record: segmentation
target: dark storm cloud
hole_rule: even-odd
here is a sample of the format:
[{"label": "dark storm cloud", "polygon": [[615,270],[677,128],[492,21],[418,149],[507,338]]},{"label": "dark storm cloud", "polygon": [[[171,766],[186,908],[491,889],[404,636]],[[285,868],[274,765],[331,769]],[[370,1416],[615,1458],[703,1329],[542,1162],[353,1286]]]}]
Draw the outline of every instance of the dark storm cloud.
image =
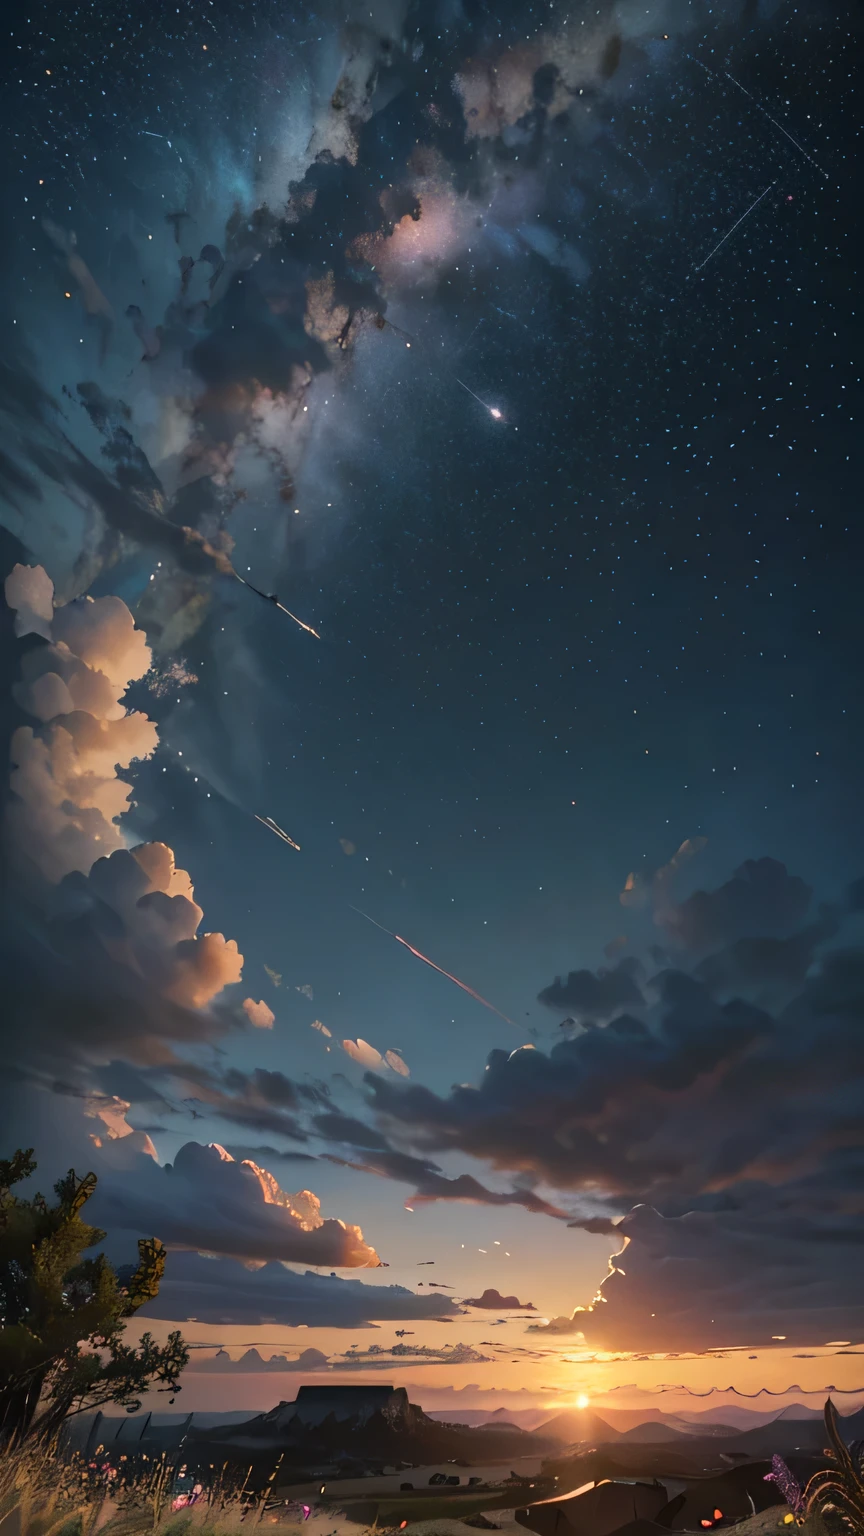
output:
[{"label": "dark storm cloud", "polygon": [[37,913],[26,925],[20,912],[16,918],[7,913],[0,938],[0,957],[4,978],[3,1034],[6,1052],[35,1075],[53,1080],[61,1066],[106,1063],[118,1057],[142,1066],[179,1064],[178,1047],[209,1044],[225,1032],[225,1022],[216,1016],[173,1003],[123,965],[113,960],[79,925],[80,948],[74,951],[74,933],[64,927],[60,953],[41,928]]},{"label": "dark storm cloud", "polygon": [[738,991],[797,990],[803,983],[819,947],[836,934],[839,926],[836,917],[827,914],[822,920],[784,938],[770,937],[745,937],[701,961],[696,967],[694,973],[714,996]]},{"label": "dark storm cloud", "polygon": [[[461,1151],[511,1173],[526,1173],[554,1189],[578,1191],[609,1210],[576,1218],[570,1225],[623,1240],[627,1253],[602,1286],[603,1304],[549,1324],[551,1332],[580,1333],[602,1348],[702,1349],[726,1342],[764,1342],[782,1334],[800,1344],[849,1333],[864,1277],[858,1233],[858,1186],[864,1164],[864,1069],[856,1042],[864,1025],[864,951],[827,947],[839,934],[839,916],[830,908],[811,926],[778,938],[807,913],[809,888],[771,860],[749,863],[726,885],[678,908],[677,929],[698,951],[711,933],[726,945],[697,964],[694,975],[668,967],[651,980],[645,1023],[622,1016],[543,1051],[493,1052],[478,1087],[459,1086],[444,1098],[424,1088],[366,1076],[368,1092],[382,1131],[417,1154]],[[762,912],[767,933],[741,937]],[[746,992],[773,999],[770,1006],[747,1001]],[[622,1222],[612,1219],[635,1201],[641,1202]]]},{"label": "dark storm cloud", "polygon": [[169,1253],[158,1297],[141,1309],[140,1315],[182,1322],[191,1317],[204,1324],[231,1324],[355,1328],[372,1326],[375,1322],[425,1320],[458,1313],[457,1305],[445,1297],[420,1297],[400,1285],[372,1285],[359,1281],[312,1273],[298,1274],[278,1263],[269,1263],[254,1271],[230,1259],[210,1260],[196,1253]]},{"label": "dark storm cloud", "polygon": [[514,1296],[502,1296],[495,1288],[487,1288],[479,1298],[464,1298],[462,1305],[471,1307],[499,1312],[505,1310],[532,1311],[536,1310],[532,1302],[522,1302]]},{"label": "dark storm cloud", "polygon": [[188,1098],[197,1102],[199,1109],[247,1132],[276,1134],[297,1142],[308,1141],[308,1133],[302,1122],[304,1112],[326,1104],[329,1098],[327,1086],[309,1082],[296,1082],[281,1072],[258,1068],[246,1073],[236,1068],[225,1069],[192,1066],[177,1072],[176,1076],[189,1090]]},{"label": "dark storm cloud", "polygon": [[619,1223],[607,1217],[601,1216],[587,1216],[567,1223],[569,1227],[582,1230],[597,1235],[610,1235],[617,1232]]},{"label": "dark storm cloud", "polygon": [[726,883],[713,892],[698,890],[682,903],[665,907],[659,919],[669,934],[690,949],[703,950],[734,942],[747,936],[774,938],[787,934],[805,920],[812,898],[812,890],[800,877],[789,874],[784,864],[771,858],[746,861]]},{"label": "dark storm cloud", "polygon": [[601,969],[595,973],[586,969],[569,973],[565,981],[559,978],[538,993],[538,1001],[551,1009],[567,1011],[578,1019],[606,1020],[623,1008],[639,1006],[644,1000],[635,978],[642,969],[636,959],[624,959],[611,969]]},{"label": "dark storm cloud", "polygon": [[581,1335],[592,1346],[614,1350],[683,1351],[736,1346],[764,1346],[781,1337],[788,1346],[823,1343],[828,1339],[855,1336],[861,1328],[861,1290],[864,1274],[859,1224],[804,1224],[777,1212],[768,1198],[763,1209],[746,1212],[692,1212],[668,1219],[649,1206],[638,1206],[620,1222],[621,1247],[600,1290],[601,1302],[545,1325],[532,1325],[530,1332]]},{"label": "dark storm cloud", "polygon": [[863,1074],[853,1046],[860,1023],[860,1002],[854,997],[823,1008],[819,996],[840,964],[839,957],[826,967],[826,976],[774,1019],[765,1011],[739,1001],[717,1006],[695,980],[667,972],[658,1021],[642,1035],[600,1029],[558,1044],[547,1054],[493,1052],[478,1088],[459,1088],[443,1099],[420,1086],[402,1088],[369,1076],[369,1099],[399,1137],[424,1150],[461,1150],[506,1170],[532,1172],[556,1188],[587,1191],[596,1187],[620,1201],[650,1194],[679,1199],[757,1177],[769,1162],[776,1175],[819,1162],[837,1129],[860,1101]]},{"label": "dark storm cloud", "polygon": [[459,1201],[500,1207],[518,1205],[530,1211],[563,1219],[566,1213],[529,1189],[514,1189],[504,1192],[493,1192],[469,1174],[448,1179],[436,1164],[395,1149],[378,1130],[339,1112],[315,1116],[313,1123],[318,1133],[330,1141],[357,1148],[362,1152],[362,1159],[347,1160],[325,1153],[326,1158],[341,1165],[414,1186],[414,1193],[404,1202],[412,1206],[442,1200]]}]

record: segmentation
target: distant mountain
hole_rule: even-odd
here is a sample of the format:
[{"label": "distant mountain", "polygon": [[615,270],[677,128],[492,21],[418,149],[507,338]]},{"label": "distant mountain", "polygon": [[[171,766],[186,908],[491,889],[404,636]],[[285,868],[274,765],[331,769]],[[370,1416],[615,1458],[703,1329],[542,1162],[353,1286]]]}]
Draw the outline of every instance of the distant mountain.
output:
[{"label": "distant mountain", "polygon": [[712,1440],[738,1436],[739,1430],[733,1426],[713,1423],[704,1426],[697,1432],[689,1425],[683,1428],[674,1425],[668,1422],[649,1421],[635,1426],[619,1434],[619,1442],[650,1444],[691,1442],[696,1438],[709,1436]]},{"label": "distant mountain", "polygon": [[792,1419],[797,1420],[824,1420],[824,1411],[822,1407],[817,1409],[800,1404],[794,1404],[782,1410],[775,1417],[773,1422]]},{"label": "distant mountain", "polygon": [[620,1432],[599,1415],[584,1409],[576,1409],[563,1412],[546,1421],[538,1427],[537,1433],[543,1437],[556,1439],[566,1444],[575,1444],[585,1442],[604,1444],[616,1441],[620,1438]]},{"label": "distant mountain", "polygon": [[495,1460],[524,1455],[527,1449],[541,1453],[554,1447],[551,1435],[528,1436],[524,1430],[504,1422],[477,1428],[434,1420],[409,1401],[405,1388],[377,1384],[352,1386],[320,1385],[300,1387],[295,1401],[282,1402],[271,1411],[226,1428],[209,1430],[188,1439],[190,1459],[206,1460],[216,1453],[261,1464],[272,1462],[274,1453],[282,1455],[287,1468],[339,1463],[396,1464],[403,1461],[419,1465],[455,1460]]},{"label": "distant mountain", "polygon": [[467,1409],[427,1410],[428,1417],[439,1422],[458,1422],[474,1428],[488,1425],[511,1424],[523,1430],[532,1431],[538,1428],[548,1417],[549,1408],[511,1409],[502,1407],[494,1410],[484,1409]]},{"label": "distant mountain", "polygon": [[781,1410],[770,1406],[763,1409],[749,1408],[732,1403],[719,1405],[702,1411],[683,1411],[677,1416],[701,1427],[708,1420],[721,1420],[742,1430],[756,1428],[780,1418],[805,1420],[810,1419],[823,1420],[823,1407],[814,1408],[796,1402]]},{"label": "distant mountain", "polygon": [[703,1410],[680,1410],[674,1413],[648,1406],[634,1409],[602,1408],[602,1417],[614,1428],[623,1432],[644,1424],[653,1423],[665,1424],[684,1433],[712,1436],[718,1431],[723,1435],[732,1430],[739,1432],[754,1429],[777,1420],[823,1420],[823,1407],[815,1408],[796,1402],[782,1409],[771,1406],[761,1409],[740,1406],[736,1403],[722,1403]]},{"label": "distant mountain", "polygon": [[[771,1422],[739,1434],[730,1439],[718,1442],[718,1450],[727,1455],[742,1454],[755,1458],[799,1452],[803,1454],[820,1454],[827,1442],[822,1414],[813,1419],[790,1418],[783,1415]],[[840,1430],[847,1443],[864,1437],[864,1408],[840,1421]]]}]

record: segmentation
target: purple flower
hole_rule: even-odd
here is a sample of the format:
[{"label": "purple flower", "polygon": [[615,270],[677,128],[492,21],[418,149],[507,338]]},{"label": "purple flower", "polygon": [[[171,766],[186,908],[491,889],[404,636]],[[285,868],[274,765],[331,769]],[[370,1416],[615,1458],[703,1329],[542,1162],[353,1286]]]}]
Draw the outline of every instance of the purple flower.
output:
[{"label": "purple flower", "polygon": [[802,1490],[796,1479],[781,1456],[775,1454],[772,1458],[772,1471],[764,1476],[764,1481],[774,1481],[791,1510],[796,1514],[802,1512],[804,1507],[804,1500]]}]

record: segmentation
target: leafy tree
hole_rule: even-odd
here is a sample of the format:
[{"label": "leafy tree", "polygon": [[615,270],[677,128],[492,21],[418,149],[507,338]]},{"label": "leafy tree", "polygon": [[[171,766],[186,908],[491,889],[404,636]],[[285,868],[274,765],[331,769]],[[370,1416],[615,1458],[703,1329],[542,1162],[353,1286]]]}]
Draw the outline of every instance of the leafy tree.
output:
[{"label": "leafy tree", "polygon": [[158,1239],[139,1240],[139,1267],[122,1280],[104,1256],[81,1257],[106,1237],[104,1232],[83,1220],[82,1211],[98,1183],[92,1172],[80,1179],[72,1169],[55,1186],[57,1204],[49,1205],[40,1193],[29,1199],[14,1195],[13,1189],[36,1170],[31,1148],[0,1162],[0,1445],[29,1438],[52,1438],[67,1417],[116,1401],[132,1413],[140,1406],[140,1394],[152,1387],[175,1393],[189,1354],[179,1332],[171,1333],[164,1347],[144,1332],[137,1347],[123,1342],[124,1322],[157,1294],[165,1263],[165,1249]]}]

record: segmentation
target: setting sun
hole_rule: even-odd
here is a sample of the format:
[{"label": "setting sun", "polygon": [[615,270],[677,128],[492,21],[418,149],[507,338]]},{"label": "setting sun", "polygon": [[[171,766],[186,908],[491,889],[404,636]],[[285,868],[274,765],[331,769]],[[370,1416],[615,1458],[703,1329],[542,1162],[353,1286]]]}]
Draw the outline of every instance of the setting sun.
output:
[{"label": "setting sun", "polygon": [[577,1409],[586,1409],[589,1405],[589,1398],[587,1395],[583,1394],[577,1398],[576,1405]]}]

